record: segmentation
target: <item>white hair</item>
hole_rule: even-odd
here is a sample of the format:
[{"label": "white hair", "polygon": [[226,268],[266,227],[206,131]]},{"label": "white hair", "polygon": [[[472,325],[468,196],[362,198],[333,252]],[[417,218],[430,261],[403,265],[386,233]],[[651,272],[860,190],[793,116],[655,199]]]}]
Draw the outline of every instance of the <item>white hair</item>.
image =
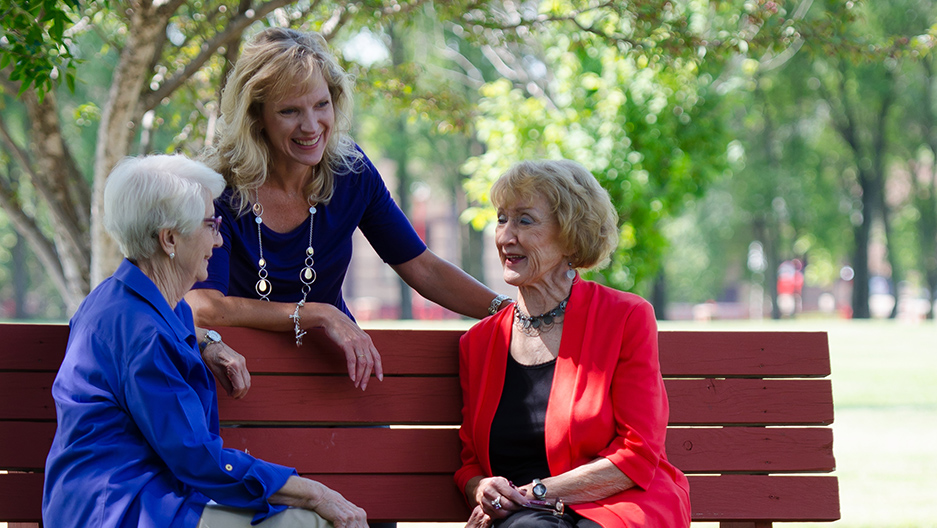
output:
[{"label": "white hair", "polygon": [[163,229],[174,229],[185,235],[191,234],[201,225],[204,213],[204,197],[206,192],[214,199],[220,195],[225,185],[223,177],[204,164],[181,155],[152,155],[122,159],[113,169],[107,179],[104,194],[104,227],[117,242],[124,256],[132,260],[147,259],[153,256],[159,247],[158,232]]}]

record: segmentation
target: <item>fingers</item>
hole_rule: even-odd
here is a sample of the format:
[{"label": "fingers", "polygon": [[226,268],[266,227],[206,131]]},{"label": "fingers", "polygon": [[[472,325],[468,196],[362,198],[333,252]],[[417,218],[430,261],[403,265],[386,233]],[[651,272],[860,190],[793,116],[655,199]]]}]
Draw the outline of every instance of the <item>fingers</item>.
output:
[{"label": "fingers", "polygon": [[502,477],[495,477],[484,479],[480,482],[476,492],[476,499],[483,512],[493,518],[503,518],[520,508],[520,505],[527,503],[527,499],[506,479]]},{"label": "fingers", "polygon": [[336,311],[336,316],[326,328],[330,338],[340,347],[345,356],[348,373],[356,388],[366,389],[372,372],[376,375],[379,381],[383,381],[383,369],[380,355],[374,346],[369,335],[358,327],[354,322],[343,313]]}]

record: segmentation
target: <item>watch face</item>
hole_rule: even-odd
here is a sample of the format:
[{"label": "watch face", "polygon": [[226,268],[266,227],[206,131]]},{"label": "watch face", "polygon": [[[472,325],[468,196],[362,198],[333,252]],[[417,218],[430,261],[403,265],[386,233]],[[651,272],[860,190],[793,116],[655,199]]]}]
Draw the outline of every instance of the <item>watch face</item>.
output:
[{"label": "watch face", "polygon": [[221,337],[219,333],[217,331],[213,330],[208,330],[206,333],[206,338],[211,342],[219,342],[221,341]]},{"label": "watch face", "polygon": [[535,496],[539,498],[543,498],[546,493],[546,486],[541,483],[537,483],[532,490]]}]

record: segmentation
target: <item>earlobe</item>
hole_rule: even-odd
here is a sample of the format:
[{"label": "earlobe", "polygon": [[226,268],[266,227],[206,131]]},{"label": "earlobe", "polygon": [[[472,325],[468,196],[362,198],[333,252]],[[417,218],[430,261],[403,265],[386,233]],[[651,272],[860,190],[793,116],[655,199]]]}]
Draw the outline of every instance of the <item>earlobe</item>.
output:
[{"label": "earlobe", "polygon": [[161,247],[170,259],[174,259],[175,253],[175,233],[169,227],[159,230],[158,237]]}]

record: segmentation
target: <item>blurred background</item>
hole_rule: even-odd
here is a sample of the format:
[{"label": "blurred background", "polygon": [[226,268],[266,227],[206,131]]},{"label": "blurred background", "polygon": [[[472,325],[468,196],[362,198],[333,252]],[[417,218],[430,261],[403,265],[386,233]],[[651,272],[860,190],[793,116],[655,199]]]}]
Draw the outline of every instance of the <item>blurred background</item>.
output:
[{"label": "blurred background", "polygon": [[[797,0],[476,1],[384,0],[187,0],[125,3],[96,0],[0,0],[4,23],[0,40],[0,320],[66,321],[92,287],[115,269],[120,256],[100,226],[100,195],[107,172],[122,156],[175,151],[195,156],[214,141],[219,93],[243,42],[265,25],[320,31],[357,82],[354,137],[376,163],[398,202],[431,249],[500,292],[507,293],[494,245],[487,187],[509,166],[520,159],[568,157],[585,165],[609,192],[620,214],[620,245],[609,264],[588,277],[652,300],[662,328],[824,330],[830,334],[836,411],[835,431],[845,526],[937,526],[937,462],[928,449],[937,439],[937,324],[934,320],[937,264],[937,89],[934,85],[937,6],[932,0]],[[472,324],[418,297],[358,238],[345,286],[345,296],[360,322],[379,325]]]}]

